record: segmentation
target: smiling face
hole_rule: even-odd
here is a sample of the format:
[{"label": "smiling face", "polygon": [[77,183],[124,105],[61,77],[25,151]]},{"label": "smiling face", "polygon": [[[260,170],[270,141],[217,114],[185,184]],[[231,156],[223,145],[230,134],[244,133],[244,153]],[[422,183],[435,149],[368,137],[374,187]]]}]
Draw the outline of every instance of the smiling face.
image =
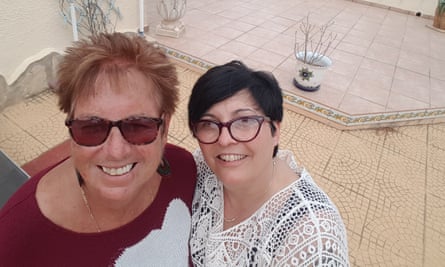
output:
[{"label": "smiling face", "polygon": [[[98,192],[103,198],[114,200],[129,198],[135,195],[154,177],[158,175],[156,171],[163,154],[163,150],[167,140],[167,132],[170,118],[164,115],[164,121],[159,130],[157,137],[152,143],[144,145],[133,145],[126,141],[117,127],[112,127],[107,139],[101,144],[97,146],[81,146],[72,141],[72,156],[75,167],[80,173],[89,189]],[[100,74],[95,85],[95,93],[77,100],[72,116],[75,119],[87,119],[93,117],[97,117],[113,121],[121,120],[126,118],[140,116],[158,118],[162,116],[158,98],[154,92],[154,84],[143,76],[140,72],[130,69],[117,84],[106,78],[105,74]]]},{"label": "smiling face", "polygon": [[[274,146],[278,145],[280,125],[278,123],[274,123],[277,129],[272,136],[270,122],[264,121],[261,127],[257,137],[251,141],[247,142],[236,142],[230,135],[227,128],[223,127],[219,138],[217,142],[213,144],[199,144],[207,163],[212,170],[223,183],[227,187],[235,186],[239,188],[246,188],[262,179],[269,179],[264,175],[270,175],[269,169],[271,165]],[[201,118],[221,122],[226,122],[243,116],[260,115],[265,116],[248,91],[244,89],[232,96],[212,106]]]}]

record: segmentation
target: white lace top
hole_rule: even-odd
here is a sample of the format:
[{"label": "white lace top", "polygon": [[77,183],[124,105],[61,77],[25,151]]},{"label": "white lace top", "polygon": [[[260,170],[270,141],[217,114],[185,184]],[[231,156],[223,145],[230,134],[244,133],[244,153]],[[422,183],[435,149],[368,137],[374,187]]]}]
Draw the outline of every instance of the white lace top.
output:
[{"label": "white lace top", "polygon": [[194,266],[349,266],[346,231],[338,210],[328,197],[315,183],[307,171],[298,168],[292,152],[280,150],[277,157],[286,160],[291,168],[300,174],[300,178],[277,193],[249,218],[234,227],[224,230],[223,225],[224,204],[223,197],[223,186],[204,161],[201,151],[197,150],[194,154],[198,170],[198,179],[192,209],[192,228],[190,244],[192,258]]}]

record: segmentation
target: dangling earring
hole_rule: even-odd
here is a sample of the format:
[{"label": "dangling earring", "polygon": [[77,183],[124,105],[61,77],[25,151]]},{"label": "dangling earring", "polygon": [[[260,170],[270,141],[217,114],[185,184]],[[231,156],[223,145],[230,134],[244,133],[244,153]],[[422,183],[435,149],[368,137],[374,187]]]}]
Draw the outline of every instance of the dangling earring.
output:
[{"label": "dangling earring", "polygon": [[170,166],[167,160],[163,157],[160,164],[159,165],[157,169],[157,171],[161,176],[165,176],[170,175],[171,171]]},{"label": "dangling earring", "polygon": [[81,175],[78,170],[75,170],[77,178],[79,185],[80,186],[82,186],[84,184],[84,180],[82,176]]}]

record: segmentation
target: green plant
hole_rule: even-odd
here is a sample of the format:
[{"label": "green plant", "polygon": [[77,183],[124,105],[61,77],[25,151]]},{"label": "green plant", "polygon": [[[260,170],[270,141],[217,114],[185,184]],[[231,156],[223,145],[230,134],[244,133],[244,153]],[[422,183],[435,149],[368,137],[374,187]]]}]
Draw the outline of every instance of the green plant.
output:
[{"label": "green plant", "polygon": [[77,24],[77,28],[82,35],[94,35],[103,32],[113,32],[118,19],[122,18],[119,8],[115,4],[115,0],[59,0],[59,4],[60,10],[65,21],[72,25],[70,10],[70,5],[73,4],[78,15]]},{"label": "green plant", "polygon": [[445,13],[445,0],[438,0],[438,11],[439,15],[441,15]]},{"label": "green plant", "polygon": [[[296,56],[298,60],[301,60],[305,63],[311,65],[316,65],[325,56],[327,56],[337,36],[337,34],[333,32],[329,32],[328,30],[335,22],[331,20],[324,24],[318,26],[309,22],[309,14],[303,19],[302,19],[299,25],[299,29],[295,33],[294,55]],[[297,57],[298,53],[303,53],[302,59]],[[298,39],[300,33],[303,37]]]}]

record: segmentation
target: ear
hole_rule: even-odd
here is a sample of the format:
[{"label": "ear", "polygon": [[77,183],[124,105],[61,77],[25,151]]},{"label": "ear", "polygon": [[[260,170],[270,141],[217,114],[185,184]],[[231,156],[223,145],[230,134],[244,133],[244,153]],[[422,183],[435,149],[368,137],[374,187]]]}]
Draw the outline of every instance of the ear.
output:
[{"label": "ear", "polygon": [[279,143],[280,136],[281,132],[280,133],[281,126],[281,122],[273,121],[272,123],[275,127],[275,133],[273,135],[274,142],[274,146],[278,145]]}]

